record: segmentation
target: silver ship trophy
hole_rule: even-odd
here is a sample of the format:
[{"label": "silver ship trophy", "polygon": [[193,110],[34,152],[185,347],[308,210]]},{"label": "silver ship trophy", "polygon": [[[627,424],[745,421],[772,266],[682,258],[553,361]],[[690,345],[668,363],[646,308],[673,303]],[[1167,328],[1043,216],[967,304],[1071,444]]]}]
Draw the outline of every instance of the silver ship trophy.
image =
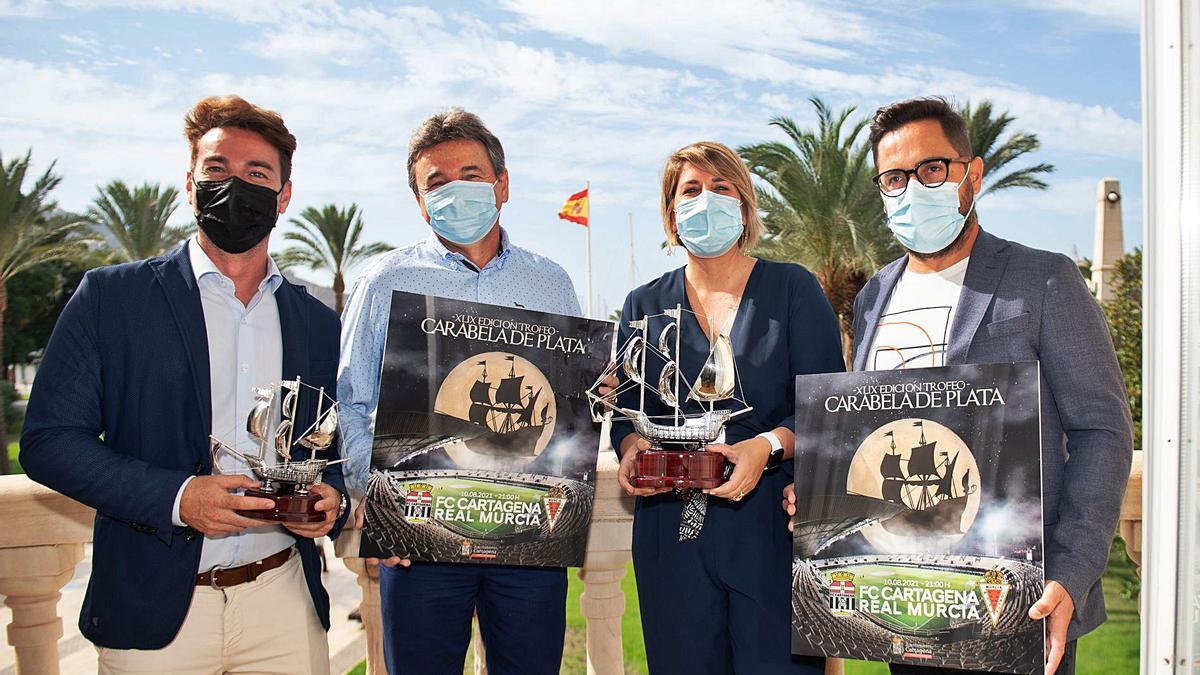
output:
[{"label": "silver ship trophy", "polygon": [[[710,349],[704,361],[690,378],[680,360],[680,324],[685,314],[695,316],[693,312],[678,305],[661,313],[628,321],[633,333],[617,350],[617,361],[609,366],[587,393],[592,403],[593,419],[598,422],[606,415],[631,422],[637,433],[649,441],[652,447],[639,453],[634,484],[639,487],[713,488],[725,482],[724,455],[705,451],[703,447],[717,441],[729,420],[753,409],[734,394],[741,388],[729,336],[715,332],[709,320]],[[619,372],[624,374],[616,391],[604,398],[595,391],[604,380]],[[646,412],[647,391],[672,410],[671,414],[654,416]],[[634,388],[638,389],[638,408],[634,409],[618,406],[618,397]],[[669,320],[659,333],[655,344],[649,341],[650,318],[665,317]],[[647,364],[650,359],[663,363],[656,385],[647,382]],[[743,407],[716,409],[714,403],[732,399]],[[681,402],[681,386],[686,388]],[[685,412],[684,405],[693,403]]]},{"label": "silver ship trophy", "polygon": [[[270,499],[276,505],[270,510],[238,510],[239,515],[262,520],[296,522],[317,522],[325,519],[325,513],[315,509],[321,497],[311,492],[311,487],[322,482],[324,468],[347,460],[341,459],[334,461],[316,458],[316,452],[329,448],[334,441],[338,423],[337,404],[323,389],[304,384],[298,377],[265,387],[253,387],[254,399],[246,424],[247,432],[259,442],[257,456],[244,453],[214,436],[210,436],[213,463],[219,472],[219,453],[224,452],[244,460],[261,483],[261,488],[245,490],[246,496]],[[301,396],[304,392],[315,392],[316,408],[312,423],[297,434],[297,414]],[[295,444],[310,450],[309,457],[301,461],[294,460],[291,455]],[[277,463],[268,462],[268,447],[281,458]]]}]

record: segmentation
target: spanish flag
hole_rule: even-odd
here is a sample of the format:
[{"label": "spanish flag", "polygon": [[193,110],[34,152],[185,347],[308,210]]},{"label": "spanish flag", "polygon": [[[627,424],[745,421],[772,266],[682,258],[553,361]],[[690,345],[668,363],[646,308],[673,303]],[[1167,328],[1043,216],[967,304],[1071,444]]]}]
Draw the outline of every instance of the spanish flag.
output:
[{"label": "spanish flag", "polygon": [[560,219],[570,221],[588,227],[589,209],[589,201],[588,188],[569,196],[558,215]]}]

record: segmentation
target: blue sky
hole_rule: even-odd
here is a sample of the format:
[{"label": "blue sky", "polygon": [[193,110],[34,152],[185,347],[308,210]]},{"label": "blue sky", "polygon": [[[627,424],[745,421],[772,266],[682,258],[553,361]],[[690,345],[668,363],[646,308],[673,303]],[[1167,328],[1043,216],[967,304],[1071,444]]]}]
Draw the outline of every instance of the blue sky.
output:
[{"label": "blue sky", "polygon": [[[596,314],[618,307],[628,289],[682,263],[664,255],[657,203],[661,165],[673,149],[708,138],[734,146],[779,137],[766,122],[780,114],[810,125],[815,117],[806,99],[817,95],[836,108],[854,104],[863,116],[891,100],[930,93],[973,102],[988,98],[1017,117],[1019,128],[1039,134],[1043,147],[1033,160],[1056,164],[1048,192],[1013,191],[985,196],[978,205],[982,225],[1002,236],[1068,254],[1091,256],[1096,180],[1109,175],[1122,180],[1126,246],[1141,244],[1141,131],[1137,0],[1035,0],[994,3],[909,1],[898,7],[815,1],[724,3],[610,0],[590,3],[501,0],[484,3],[341,3],[330,0],[245,0],[221,4],[196,0],[105,0],[55,2],[0,0],[0,150],[7,159],[31,147],[41,167],[54,158],[64,181],[57,194],[63,207],[83,210],[100,184],[114,178],[182,185],[188,163],[181,118],[197,98],[231,92],[281,112],[298,140],[291,216],[310,205],[357,202],[364,209],[368,238],[401,245],[428,233],[406,181],[406,140],[422,118],[454,104],[479,113],[501,140],[508,154],[512,193],[501,219],[516,242],[554,258],[570,272],[581,298],[585,293],[584,230],[555,217],[565,197],[591,181]],[[633,221],[636,274],[631,270],[629,213]],[[185,206],[174,217],[181,225],[191,218]]]}]

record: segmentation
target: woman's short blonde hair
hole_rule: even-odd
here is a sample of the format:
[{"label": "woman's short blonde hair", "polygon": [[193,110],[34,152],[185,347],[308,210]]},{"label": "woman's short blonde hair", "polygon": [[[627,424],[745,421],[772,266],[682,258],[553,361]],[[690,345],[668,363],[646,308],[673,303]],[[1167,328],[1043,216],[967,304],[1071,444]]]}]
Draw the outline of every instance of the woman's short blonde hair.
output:
[{"label": "woman's short blonde hair", "polygon": [[674,221],[674,209],[675,195],[684,165],[691,164],[706,172],[730,182],[735,188],[742,203],[744,230],[737,246],[744,251],[752,249],[763,232],[764,228],[756,206],[756,196],[748,170],[739,156],[727,146],[713,141],[701,141],[684,147],[673,153],[667,161],[663,172],[661,206],[663,225],[669,245],[680,245]]}]

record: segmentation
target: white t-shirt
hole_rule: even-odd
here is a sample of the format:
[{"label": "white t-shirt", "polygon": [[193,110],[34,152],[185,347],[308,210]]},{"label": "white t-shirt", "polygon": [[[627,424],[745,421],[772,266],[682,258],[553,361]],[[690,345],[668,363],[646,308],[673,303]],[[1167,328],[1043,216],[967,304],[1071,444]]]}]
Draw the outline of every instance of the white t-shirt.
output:
[{"label": "white t-shirt", "polygon": [[907,267],[896,286],[880,319],[865,367],[869,370],[879,370],[943,366],[951,327],[969,262],[969,257],[944,270],[928,273],[914,273]]}]

